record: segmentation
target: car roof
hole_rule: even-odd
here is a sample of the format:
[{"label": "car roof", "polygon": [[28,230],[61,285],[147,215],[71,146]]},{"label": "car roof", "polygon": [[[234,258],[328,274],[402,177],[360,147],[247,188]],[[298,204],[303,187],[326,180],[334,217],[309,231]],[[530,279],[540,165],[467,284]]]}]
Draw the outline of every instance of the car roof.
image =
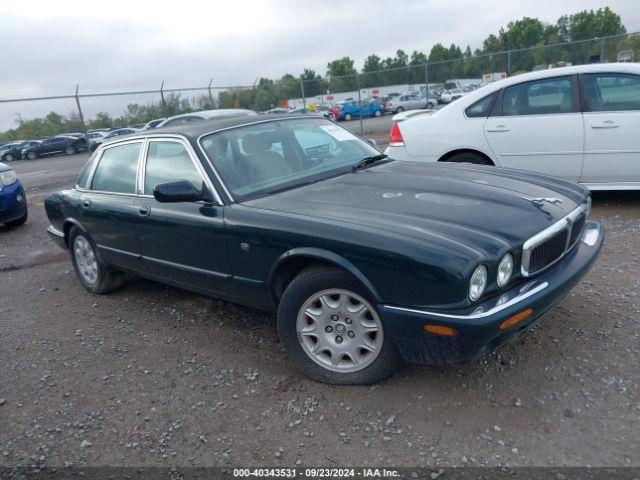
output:
[{"label": "car roof", "polygon": [[324,119],[322,115],[305,114],[303,115],[279,114],[251,115],[241,114],[243,115],[234,115],[222,116],[193,123],[175,126],[161,127],[152,130],[140,132],[130,135],[120,137],[112,142],[106,143],[103,145],[110,145],[128,139],[162,136],[169,136],[176,135],[185,137],[195,143],[200,136],[217,131],[241,126],[255,124],[271,122],[286,119]]}]

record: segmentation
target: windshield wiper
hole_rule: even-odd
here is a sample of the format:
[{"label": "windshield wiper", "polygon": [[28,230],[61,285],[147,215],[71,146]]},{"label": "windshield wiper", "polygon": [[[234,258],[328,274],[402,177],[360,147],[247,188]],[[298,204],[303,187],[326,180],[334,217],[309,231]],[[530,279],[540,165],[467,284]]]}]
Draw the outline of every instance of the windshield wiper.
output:
[{"label": "windshield wiper", "polygon": [[357,164],[351,167],[351,171],[354,172],[360,169],[382,160],[388,158],[388,155],[384,154],[379,154],[372,156],[366,157]]}]

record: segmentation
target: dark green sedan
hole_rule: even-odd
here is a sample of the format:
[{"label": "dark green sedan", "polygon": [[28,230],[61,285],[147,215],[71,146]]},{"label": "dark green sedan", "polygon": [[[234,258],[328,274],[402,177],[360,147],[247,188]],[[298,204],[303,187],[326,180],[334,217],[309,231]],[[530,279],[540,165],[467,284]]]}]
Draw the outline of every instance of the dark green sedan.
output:
[{"label": "dark green sedan", "polygon": [[340,384],[359,384],[379,381],[391,375],[403,361],[443,365],[488,354],[530,328],[567,294],[596,259],[605,234],[599,222],[589,221],[590,197],[585,187],[539,174],[476,165],[393,161],[358,137],[328,119],[306,116],[230,116],[174,128],[163,128],[123,137],[100,146],[84,167],[74,188],[50,194],[45,203],[51,237],[69,252],[79,280],[90,293],[103,294],[122,286],[127,272],[225,300],[276,312],[282,347],[305,373],[319,381]]}]

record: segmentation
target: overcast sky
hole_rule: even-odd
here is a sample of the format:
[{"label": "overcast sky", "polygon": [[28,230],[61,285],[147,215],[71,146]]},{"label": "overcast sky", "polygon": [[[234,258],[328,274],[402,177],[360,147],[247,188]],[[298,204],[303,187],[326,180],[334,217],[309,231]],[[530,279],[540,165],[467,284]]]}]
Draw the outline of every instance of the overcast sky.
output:
[{"label": "overcast sky", "polygon": [[[428,52],[434,43],[479,47],[484,38],[512,20],[527,16],[553,23],[562,15],[586,9],[608,6],[621,15],[628,31],[640,30],[640,11],[637,0],[594,1],[590,0],[462,0],[458,1],[406,0],[393,2],[373,0],[331,0],[317,1],[287,0],[257,1],[243,0],[166,2],[133,0],[101,2],[81,0],[0,0],[0,50],[1,54],[0,99],[39,95],[72,93],[77,83],[83,92],[157,88],[163,79],[168,87],[206,85],[212,77],[215,85],[251,85],[259,77],[278,77],[285,73],[300,74],[304,66],[324,75],[328,61],[346,55],[355,59],[357,68],[361,68],[365,55],[375,53],[382,57],[391,56],[400,48],[409,53],[415,49]],[[0,130],[14,126],[17,112],[27,119],[53,110],[66,115],[76,108],[73,100],[30,103],[0,104]],[[85,114],[90,117],[101,109],[118,115],[126,103],[137,101],[142,103],[156,98],[144,97],[83,99]]]}]

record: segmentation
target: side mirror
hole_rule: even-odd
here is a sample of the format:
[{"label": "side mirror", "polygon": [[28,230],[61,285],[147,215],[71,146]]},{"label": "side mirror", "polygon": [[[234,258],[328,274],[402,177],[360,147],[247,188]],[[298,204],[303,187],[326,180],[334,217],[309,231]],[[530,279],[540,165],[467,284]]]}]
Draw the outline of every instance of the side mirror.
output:
[{"label": "side mirror", "polygon": [[211,201],[211,196],[203,183],[203,189],[201,190],[196,189],[191,182],[184,180],[179,180],[156,185],[153,189],[154,198],[159,202],[164,203],[194,202],[200,200]]},{"label": "side mirror", "polygon": [[376,140],[372,139],[366,139],[367,142],[371,145],[376,148],[378,148],[378,144]]}]

